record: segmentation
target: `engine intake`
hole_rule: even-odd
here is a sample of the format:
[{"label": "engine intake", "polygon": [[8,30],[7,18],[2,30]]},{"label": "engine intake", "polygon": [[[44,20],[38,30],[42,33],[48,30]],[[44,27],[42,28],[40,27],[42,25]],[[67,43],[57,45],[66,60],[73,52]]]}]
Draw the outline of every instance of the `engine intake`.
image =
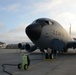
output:
[{"label": "engine intake", "polygon": [[19,49],[26,49],[23,47],[27,44],[23,43],[19,43],[18,46]]},{"label": "engine intake", "polygon": [[71,48],[75,49],[76,47],[76,42],[69,42],[66,47],[69,48]]},{"label": "engine intake", "polygon": [[18,46],[18,48],[22,50],[23,49],[24,49],[28,52],[32,52],[36,50],[37,48],[37,46],[36,46],[32,43],[33,44],[29,43],[19,43]]},{"label": "engine intake", "polygon": [[30,44],[26,43],[25,48],[27,52],[32,52],[36,50],[37,48],[38,47],[33,44]]}]

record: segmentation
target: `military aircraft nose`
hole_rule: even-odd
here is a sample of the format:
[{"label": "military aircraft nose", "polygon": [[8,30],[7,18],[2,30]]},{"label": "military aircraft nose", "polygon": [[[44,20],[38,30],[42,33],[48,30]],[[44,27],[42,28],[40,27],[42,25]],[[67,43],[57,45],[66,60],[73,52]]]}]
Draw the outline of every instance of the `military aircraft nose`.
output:
[{"label": "military aircraft nose", "polygon": [[37,41],[40,37],[41,33],[41,26],[38,24],[32,24],[26,27],[26,33],[29,38],[33,41]]}]

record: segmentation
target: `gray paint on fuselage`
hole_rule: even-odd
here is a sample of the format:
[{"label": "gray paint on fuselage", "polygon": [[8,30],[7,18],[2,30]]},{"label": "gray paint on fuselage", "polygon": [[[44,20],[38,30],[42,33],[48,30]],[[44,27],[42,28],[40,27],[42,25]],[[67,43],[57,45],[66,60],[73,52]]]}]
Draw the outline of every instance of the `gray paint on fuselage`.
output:
[{"label": "gray paint on fuselage", "polygon": [[[37,41],[33,41],[38,47],[43,48],[47,48],[51,47],[51,43],[53,40],[54,39],[59,39],[59,40],[64,42],[65,43],[70,42],[68,41],[73,41],[73,39],[65,30],[60,24],[55,21],[51,20],[52,23],[53,21],[53,24],[47,25],[42,28],[41,36],[40,37]],[[49,21],[49,20],[48,19],[48,21]]]}]

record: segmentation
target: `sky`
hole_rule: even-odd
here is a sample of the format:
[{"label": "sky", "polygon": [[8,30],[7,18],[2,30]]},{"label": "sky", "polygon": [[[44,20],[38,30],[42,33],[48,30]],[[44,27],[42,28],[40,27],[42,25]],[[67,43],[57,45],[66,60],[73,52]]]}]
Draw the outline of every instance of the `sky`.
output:
[{"label": "sky", "polygon": [[69,28],[71,23],[71,33],[72,37],[76,37],[76,0],[0,0],[0,41],[7,43],[7,44],[12,43],[27,42],[31,41],[30,40],[27,36],[25,32],[25,28],[36,19],[41,18],[49,18],[55,20],[61,24],[68,33],[69,33]]}]

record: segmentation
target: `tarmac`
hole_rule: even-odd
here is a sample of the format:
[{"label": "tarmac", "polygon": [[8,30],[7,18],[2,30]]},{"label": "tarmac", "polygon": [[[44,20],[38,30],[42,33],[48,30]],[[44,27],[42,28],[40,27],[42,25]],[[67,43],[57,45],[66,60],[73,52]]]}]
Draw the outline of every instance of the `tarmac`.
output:
[{"label": "tarmac", "polygon": [[[6,73],[3,71],[2,63],[3,64],[12,64],[16,65],[14,66],[5,65],[5,70],[9,72],[13,75],[76,75],[76,51],[75,51],[71,49],[67,52],[69,53],[59,54],[57,55],[56,59],[50,60],[45,60],[44,58],[44,54],[42,54],[42,53],[38,51],[34,52],[30,55],[29,54],[30,60],[31,60],[30,65],[28,70],[19,70],[17,67],[18,63],[22,62],[21,61],[21,55],[19,50],[17,49],[0,49],[0,75],[10,75]],[[25,51],[22,52],[27,53]]]}]

